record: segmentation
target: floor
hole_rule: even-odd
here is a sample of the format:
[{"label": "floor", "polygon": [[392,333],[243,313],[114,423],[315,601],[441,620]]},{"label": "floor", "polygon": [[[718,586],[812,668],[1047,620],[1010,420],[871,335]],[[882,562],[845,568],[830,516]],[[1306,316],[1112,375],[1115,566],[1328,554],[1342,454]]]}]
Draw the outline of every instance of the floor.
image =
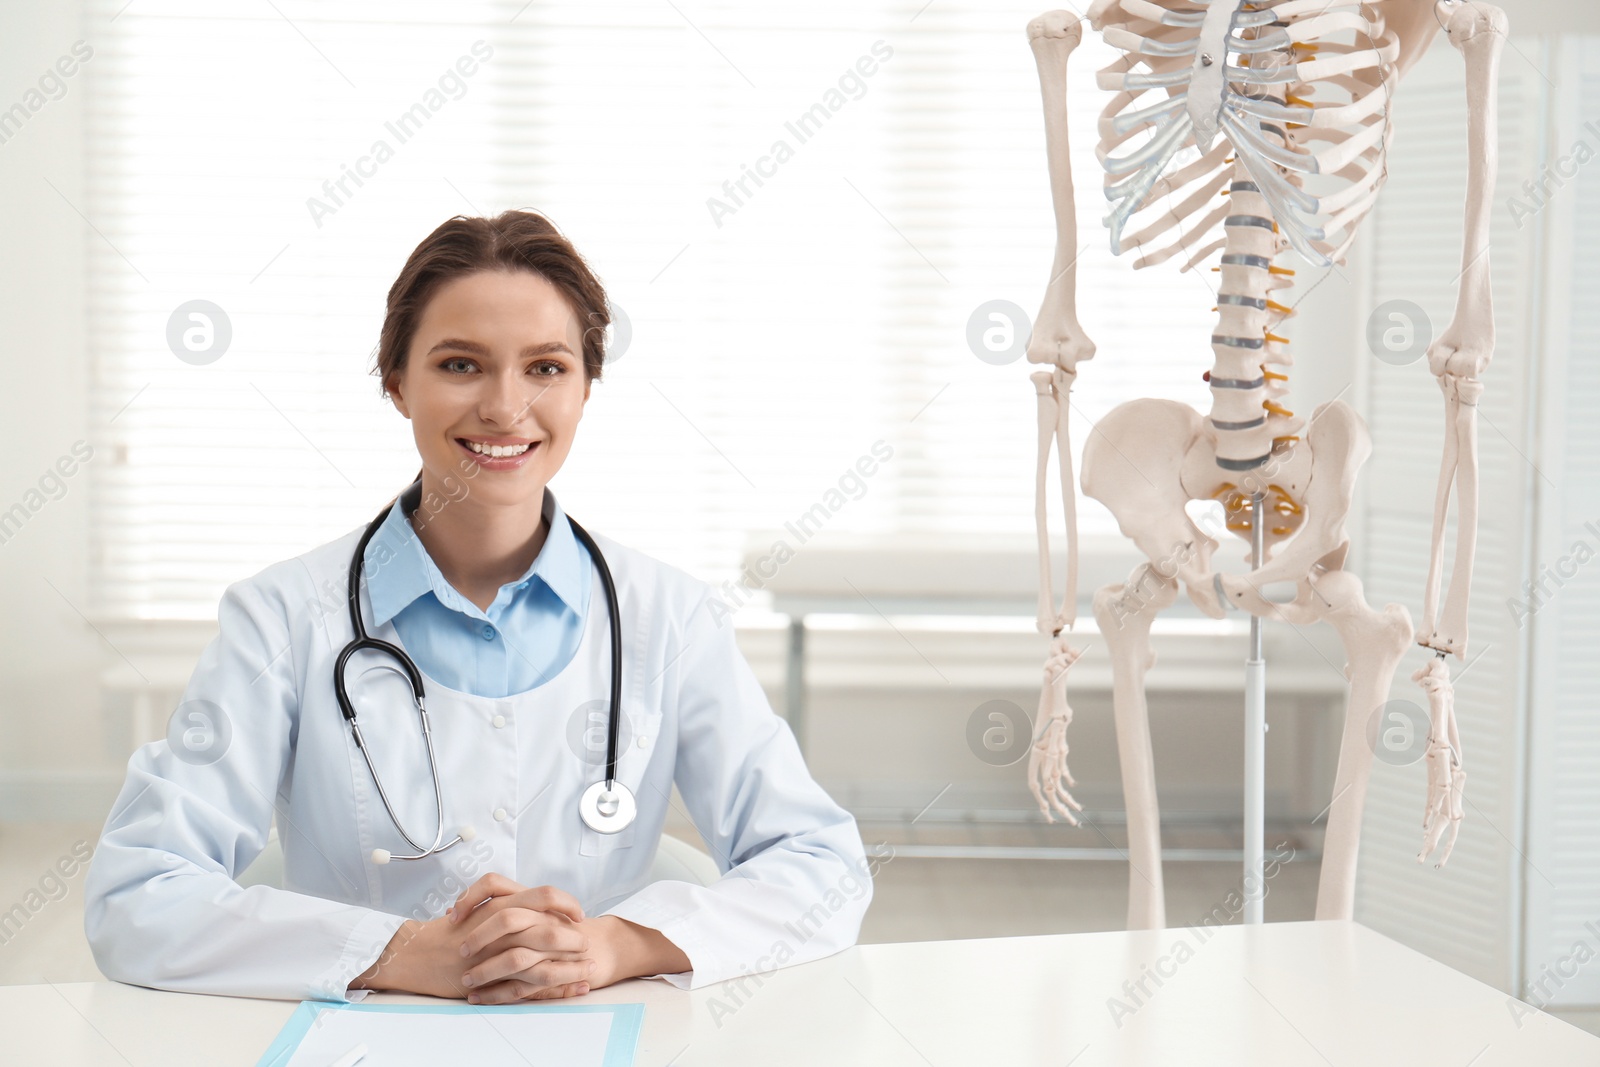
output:
[{"label": "floor", "polygon": [[[879,847],[880,860],[874,878],[874,899],[860,934],[860,943],[952,939],[1116,930],[1126,927],[1127,865],[1116,860],[1006,860],[936,859],[899,855]],[[0,984],[91,981],[101,979],[83,935],[83,868],[72,861],[75,845],[96,843],[100,823],[0,823]],[[1239,921],[1234,903],[1241,882],[1238,863],[1223,861],[1169,862],[1163,867],[1169,920],[1173,925],[1195,923],[1211,913],[1220,921]],[[1282,863],[1269,881],[1265,909],[1268,922],[1312,919],[1319,866],[1314,858],[1294,858]],[[1600,1034],[1600,1013],[1563,1017]],[[72,876],[59,877],[63,859]],[[863,826],[865,840],[878,840]]]}]

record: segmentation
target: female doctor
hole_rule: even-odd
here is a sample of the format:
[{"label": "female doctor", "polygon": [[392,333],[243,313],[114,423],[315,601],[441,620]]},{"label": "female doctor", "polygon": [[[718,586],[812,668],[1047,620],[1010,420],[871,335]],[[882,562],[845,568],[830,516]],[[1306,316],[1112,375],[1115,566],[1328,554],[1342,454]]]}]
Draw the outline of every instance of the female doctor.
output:
[{"label": "female doctor", "polygon": [[[376,363],[386,396],[413,425],[421,477],[367,526],[227,587],[219,607],[219,634],[204,651],[177,711],[174,736],[137,749],[87,874],[85,928],[97,963],[108,978],[165,989],[288,999],[355,1000],[378,988],[495,1003],[577,995],[631,976],[659,977],[685,989],[829,955],[853,944],[871,897],[871,874],[857,825],[810,777],[792,733],[767,702],[708,583],[570,522],[547,486],[565,460],[604,357],[605,293],[580,256],[542,215],[511,210],[493,219],[453,217],[418,246],[389,292]],[[648,880],[674,783],[722,873],[714,885]],[[234,881],[265,846],[275,813],[284,854],[283,888]],[[616,741],[609,736],[615,649],[621,651]],[[374,643],[386,642],[415,665],[415,684],[400,660]]]}]

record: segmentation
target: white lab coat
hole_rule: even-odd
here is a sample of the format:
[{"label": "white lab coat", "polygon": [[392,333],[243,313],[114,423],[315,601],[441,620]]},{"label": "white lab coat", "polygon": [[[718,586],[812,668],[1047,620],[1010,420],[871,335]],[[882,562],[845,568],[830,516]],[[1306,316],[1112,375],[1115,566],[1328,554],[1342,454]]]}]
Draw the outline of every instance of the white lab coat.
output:
[{"label": "white lab coat", "polygon": [[[377,865],[368,857],[375,846],[410,854],[384,810],[333,693],[334,661],[353,633],[344,599],[349,562],[362,529],[228,587],[219,606],[219,635],[207,646],[187,687],[170,738],[135,751],[86,878],[85,930],[99,968],[112,979],[164,989],[286,999],[356,1000],[347,984],[371,965],[406,918],[436,918],[472,881],[493,870],[527,886],[553,884],[575,895],[589,916],[610,913],[661,931],[687,954],[693,970],[661,977],[684,989],[828,956],[854,943],[872,894],[871,872],[856,822],[811,779],[788,724],[774,713],[704,582],[596,533],[616,584],[622,618],[624,726],[618,776],[636,795],[639,813],[629,830],[600,835],[582,825],[576,807],[582,788],[603,776],[603,724],[599,753],[573,739],[605,721],[611,671],[606,597],[595,568],[585,636],[570,667],[535,690],[498,701],[427,685],[449,839],[465,823],[476,836],[426,859]],[[347,668],[347,686],[387,794],[413,839],[431,844],[437,819],[418,718],[400,676],[363,652]],[[724,874],[711,886],[647,879],[673,784]],[[284,850],[284,889],[233,881],[264,847],[275,809]],[[392,622],[374,629],[363,584],[362,615],[372,636],[400,644]]]}]

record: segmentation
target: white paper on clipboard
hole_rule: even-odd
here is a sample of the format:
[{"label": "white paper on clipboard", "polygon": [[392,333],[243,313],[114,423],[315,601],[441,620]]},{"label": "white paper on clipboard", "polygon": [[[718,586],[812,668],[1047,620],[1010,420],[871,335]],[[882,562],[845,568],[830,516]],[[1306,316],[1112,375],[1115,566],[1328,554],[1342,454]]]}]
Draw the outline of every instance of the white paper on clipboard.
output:
[{"label": "white paper on clipboard", "polygon": [[346,1004],[307,1001],[302,1004],[261,1062],[262,1067],[326,1067],[359,1044],[369,1049],[361,1067],[404,1067],[468,1062],[476,1067],[524,1067],[547,1064],[569,1067],[632,1067],[643,1013],[643,1004],[577,1005],[515,1005],[502,1008],[448,1004],[433,1006],[381,1004]]}]

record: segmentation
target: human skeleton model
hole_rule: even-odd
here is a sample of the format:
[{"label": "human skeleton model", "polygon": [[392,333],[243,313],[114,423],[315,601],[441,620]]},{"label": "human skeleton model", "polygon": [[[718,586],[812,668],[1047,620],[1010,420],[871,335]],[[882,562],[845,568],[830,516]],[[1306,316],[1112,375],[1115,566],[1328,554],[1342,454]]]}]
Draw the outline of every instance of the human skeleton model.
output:
[{"label": "human skeleton model", "polygon": [[[1507,18],[1493,5],[1452,0],[1096,0],[1086,20],[1123,54],[1098,73],[1098,87],[1116,92],[1100,116],[1098,155],[1104,167],[1112,252],[1136,249],[1135,269],[1180,256],[1187,271],[1221,251],[1208,418],[1182,403],[1148,397],[1121,404],[1098,423],[1083,449],[1081,488],[1106,506],[1146,559],[1126,580],[1097,590],[1092,607],[1113,666],[1113,702],[1128,820],[1130,862],[1129,929],[1165,926],[1158,811],[1143,677],[1154,661],[1149,638],[1152,619],[1183,590],[1203,613],[1220,618],[1229,607],[1298,625],[1325,620],[1337,629],[1347,656],[1348,697],[1318,889],[1317,919],[1352,916],[1359,830],[1373,753],[1365,733],[1412,638],[1436,654],[1413,678],[1427,690],[1431,715],[1421,861],[1442,845],[1437,867],[1447,860],[1461,822],[1464,775],[1446,655],[1464,658],[1477,514],[1476,404],[1494,344],[1487,229],[1497,151],[1495,85]],[[1468,175],[1462,272],[1453,319],[1426,354],[1445,398],[1446,430],[1421,633],[1403,606],[1369,607],[1358,579],[1343,569],[1350,543],[1344,528],[1358,471],[1372,450],[1365,423],[1337,398],[1302,419],[1287,409],[1288,341],[1277,332],[1294,311],[1273,296],[1294,283],[1275,258],[1291,248],[1315,265],[1339,264],[1384,183],[1393,96],[1399,81],[1441,28],[1464,57],[1468,105]],[[1067,416],[1078,364],[1096,352],[1075,316],[1076,223],[1067,142],[1066,63],[1081,37],[1080,15],[1056,10],[1033,20],[1026,28],[1041,78],[1056,241],[1052,273],[1027,351],[1038,396],[1039,430],[1036,512],[1040,560],[1039,630],[1052,636],[1029,768],[1030,786],[1043,814],[1078,824],[1067,764],[1067,672],[1080,653],[1067,642],[1076,614],[1077,544]],[[1187,501],[1221,501],[1229,530],[1259,544],[1250,573],[1230,576],[1211,570],[1216,542],[1187,515]],[[1046,469],[1055,439],[1068,533],[1065,597],[1054,612],[1046,514]],[[1455,556],[1442,614],[1438,610],[1446,519],[1452,488],[1458,500]]]}]

